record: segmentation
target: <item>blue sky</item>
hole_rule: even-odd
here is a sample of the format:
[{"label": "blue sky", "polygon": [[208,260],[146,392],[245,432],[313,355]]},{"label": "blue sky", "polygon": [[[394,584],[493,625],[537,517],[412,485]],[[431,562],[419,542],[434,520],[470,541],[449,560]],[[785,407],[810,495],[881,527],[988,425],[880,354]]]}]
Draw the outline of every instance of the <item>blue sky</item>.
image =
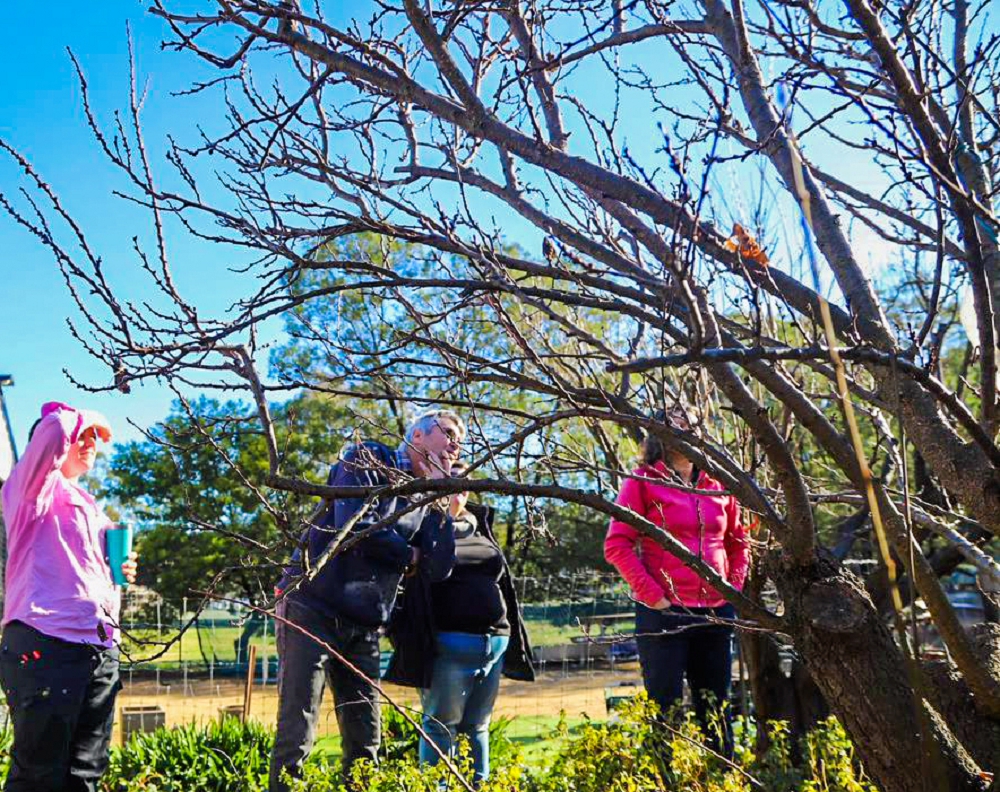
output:
[{"label": "blue sky", "polygon": [[[4,8],[12,30],[19,31],[0,54],[1,137],[20,152],[57,193],[61,202],[84,230],[119,299],[148,299],[149,283],[138,267],[131,240],[137,235],[155,259],[149,214],[112,196],[113,189],[129,190],[120,173],[109,163],[88,128],[78,79],[66,48],[72,49],[87,78],[91,105],[105,133],[113,129],[115,111],[127,111],[129,99],[128,27],[134,43],[139,91],[145,95],[141,122],[154,173],[162,169],[166,135],[173,131],[182,143],[194,140],[197,124],[222,123],[218,94],[179,98],[170,94],[219,75],[191,55],[160,50],[167,29],[142,0],[104,0],[88,4],[84,14],[74,0],[57,0],[46,4],[13,3]],[[74,385],[63,371],[67,368],[77,380],[102,387],[108,383],[109,371],[86,353],[67,327],[67,317],[79,322],[79,313],[51,253],[4,213],[0,213],[0,374],[13,375],[15,386],[3,390],[19,451],[24,448],[28,431],[44,401],[56,400],[100,410],[109,417],[117,441],[141,438],[139,427],[148,427],[167,416],[173,393],[152,383],[134,386],[131,394],[110,393],[92,394]],[[227,266],[244,263],[229,251],[193,242],[175,226],[167,232],[172,271],[181,293],[208,314],[220,314],[243,290]],[[0,157],[0,190],[16,199],[26,179],[9,157]],[[280,336],[280,322],[265,328],[264,339]]]},{"label": "blue sky", "polygon": [[[46,3],[9,2],[5,7],[6,43],[0,54],[1,137],[23,153],[54,188],[65,206],[87,231],[88,239],[102,257],[117,294],[140,299],[146,287],[129,244],[134,235],[148,241],[149,217],[111,196],[111,190],[124,185],[87,130],[79,88],[66,48],[72,48],[88,77],[94,109],[107,130],[115,110],[127,108],[129,86],[126,21],[132,26],[141,89],[147,91],[142,119],[155,170],[167,131],[176,131],[182,141],[191,141],[196,124],[221,121],[218,94],[178,100],[169,95],[197,80],[218,76],[191,55],[160,51],[164,27],[141,0],[102,0],[86,4],[85,14],[74,0],[56,0]],[[130,395],[112,394],[89,395],[73,386],[62,371],[66,367],[79,379],[103,386],[109,372],[85,354],[66,326],[66,318],[79,316],[50,253],[4,214],[0,216],[0,374],[12,374],[17,385],[4,390],[18,446],[23,449],[28,430],[44,400],[60,400],[101,410],[111,419],[119,440],[139,437],[129,420],[145,428],[165,417],[173,394],[154,385],[136,386]],[[192,244],[181,235],[171,235],[171,260],[180,289],[208,313],[220,309],[243,291],[227,270],[229,251]],[[628,113],[630,145],[640,161],[659,143],[640,112]],[[0,157],[0,190],[14,192],[23,179],[8,158]],[[509,217],[497,217],[508,236],[521,242],[529,238],[523,226],[511,225]],[[325,8],[334,14],[358,13],[358,3],[326,3]],[[590,92],[590,107],[611,99],[596,88],[587,89],[585,72],[577,80]],[[720,192],[732,191],[738,180],[716,186]],[[281,326],[275,322],[266,332],[277,338]]]},{"label": "blue sky", "polygon": [[[78,2],[57,0],[44,4],[15,3],[6,8],[9,30],[21,31],[0,54],[0,85],[4,111],[0,115],[0,136],[27,158],[35,170],[54,188],[64,206],[85,231],[90,244],[103,259],[107,276],[120,300],[148,297],[148,283],[130,246],[136,234],[152,252],[148,214],[111,196],[114,189],[129,189],[121,175],[107,161],[87,127],[79,85],[67,48],[72,49],[87,76],[91,105],[106,132],[112,127],[115,111],[127,111],[129,95],[127,23],[131,29],[141,90],[146,96],[141,119],[155,174],[161,162],[166,134],[172,131],[182,143],[193,141],[197,125],[223,122],[218,92],[176,99],[170,93],[189,88],[193,82],[218,77],[218,72],[191,55],[160,51],[160,42],[168,32],[161,20],[147,13],[148,4],[139,0],[99,0],[80,14]],[[173,393],[154,384],[134,385],[131,394],[91,394],[73,385],[63,369],[87,384],[105,386],[109,371],[85,352],[67,327],[66,318],[79,319],[79,313],[51,254],[4,213],[0,215],[0,373],[13,375],[16,385],[3,389],[18,448],[23,450],[29,429],[44,401],[56,400],[100,410],[109,417],[117,441],[141,438],[138,427],[148,427],[167,416]],[[197,243],[167,228],[172,271],[181,292],[205,314],[219,313],[248,288],[227,270],[233,252]],[[25,179],[8,157],[0,157],[0,191],[13,196]],[[334,23],[339,14],[358,13],[358,3],[329,2],[324,7]],[[281,322],[273,321],[262,333],[264,341],[281,338]]]},{"label": "blue sky", "polygon": [[[89,80],[96,112],[106,120],[128,101],[128,58],[126,22],[131,24],[140,71],[150,83],[144,116],[151,139],[157,139],[178,107],[168,96],[205,72],[194,59],[160,50],[162,23],[145,11],[147,4],[133,0],[105,0],[85,4],[62,0],[46,3],[11,3],[4,5],[9,34],[0,56],[1,136],[28,157],[35,168],[51,183],[70,212],[78,218],[107,264],[109,275],[126,292],[138,287],[128,246],[131,235],[145,233],[146,218],[110,198],[110,188],[120,183],[86,128],[80,93],[66,47],[70,47],[81,62]],[[73,386],[62,372],[69,367],[80,380],[103,384],[107,373],[83,352],[66,327],[65,318],[77,313],[52,256],[4,214],[0,219],[0,373],[14,375],[16,386],[4,390],[18,446],[23,449],[28,430],[44,400],[60,400],[105,411],[117,431],[117,439],[139,436],[127,423],[128,418],[145,427],[166,415],[170,394],[154,387],[137,387],[130,396],[86,394]],[[8,193],[20,183],[16,167],[5,158],[0,161],[0,186]],[[201,267],[205,290],[211,290],[211,269]]]}]

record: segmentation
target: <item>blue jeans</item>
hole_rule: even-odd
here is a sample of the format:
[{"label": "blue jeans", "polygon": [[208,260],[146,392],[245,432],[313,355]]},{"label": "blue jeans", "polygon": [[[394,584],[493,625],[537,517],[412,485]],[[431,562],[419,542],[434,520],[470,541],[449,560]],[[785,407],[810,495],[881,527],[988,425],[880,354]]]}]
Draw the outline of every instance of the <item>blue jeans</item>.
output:
[{"label": "blue jeans", "polygon": [[[421,691],[424,730],[445,756],[453,757],[455,739],[458,734],[466,735],[470,743],[475,782],[481,784],[489,776],[489,724],[500,683],[503,656],[509,643],[509,637],[451,632],[438,632],[435,637],[435,655],[431,687]],[[434,766],[440,759],[426,740],[421,739],[419,754],[420,762]]]},{"label": "blue jeans", "polygon": [[728,701],[731,679],[733,627],[726,624],[711,623],[704,617],[709,616],[725,619],[735,619],[735,609],[729,604],[715,608],[684,608],[676,606],[661,612],[637,603],[636,627],[638,647],[644,682],[649,698],[657,703],[664,714],[682,700],[684,676],[688,680],[697,721],[703,730],[710,746],[731,756],[732,738],[727,716],[721,724],[723,731],[721,744],[709,721],[710,707],[719,707]]}]

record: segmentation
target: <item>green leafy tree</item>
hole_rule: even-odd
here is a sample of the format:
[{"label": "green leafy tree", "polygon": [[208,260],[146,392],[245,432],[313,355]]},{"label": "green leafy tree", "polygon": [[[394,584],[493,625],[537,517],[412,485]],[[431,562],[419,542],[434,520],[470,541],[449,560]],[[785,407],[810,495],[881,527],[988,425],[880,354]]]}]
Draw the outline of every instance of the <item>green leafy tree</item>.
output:
[{"label": "green leafy tree", "polygon": [[[507,327],[521,326],[533,345],[543,338],[546,355],[581,353],[579,336],[598,337],[625,336],[636,331],[632,320],[580,307],[572,317],[573,334],[566,331],[568,323],[535,306],[514,303],[505,305],[462,294],[458,286],[444,303],[431,289],[403,293],[395,286],[370,287],[374,272],[389,273],[399,282],[447,273],[457,279],[478,277],[467,258],[439,253],[426,246],[392,241],[370,234],[358,234],[325,243],[313,255],[320,268],[296,271],[288,283],[297,303],[285,315],[285,330],[290,340],[271,355],[272,374],[289,385],[322,382],[321,391],[382,405],[388,425],[402,434],[407,422],[406,406],[419,413],[423,406],[456,404],[471,428],[468,457],[476,457],[485,450],[478,442],[482,436],[505,436],[523,424],[527,416],[547,414],[554,401],[529,389],[502,392],[495,384],[457,376],[455,370],[441,365],[441,347],[476,350],[479,355],[496,359],[514,359],[523,352]],[[497,507],[496,530],[517,572],[532,575],[554,575],[578,569],[604,567],[602,544],[608,520],[577,505],[544,498],[522,499],[488,496],[480,499]],[[622,464],[630,467],[635,459],[619,459],[619,447],[634,455],[638,449],[618,427],[571,419],[543,427],[513,455],[495,455],[478,475],[510,475],[523,461],[532,465],[537,483],[552,475],[571,485],[597,489],[612,497],[620,482],[616,472]],[[521,288],[552,288],[552,278],[536,277],[520,281]],[[406,347],[405,356],[386,356],[385,350]],[[593,372],[613,388],[612,375]],[[503,250],[515,255],[519,248],[508,244]],[[594,468],[608,471],[607,475],[594,477]],[[434,315],[430,329],[421,317]],[[508,318],[498,322],[498,310]]]},{"label": "green leafy tree", "polygon": [[[137,547],[141,555],[139,583],[150,587],[172,604],[213,587],[215,593],[253,599],[270,590],[300,528],[299,522],[315,507],[313,498],[260,490],[256,484],[268,467],[265,443],[247,405],[202,398],[190,405],[176,401],[168,418],[145,440],[120,445],[110,460],[103,493],[138,529]],[[322,478],[328,465],[355,434],[366,437],[378,436],[376,413],[358,414],[339,401],[311,394],[290,400],[274,408],[275,426],[284,464],[297,475]]]}]

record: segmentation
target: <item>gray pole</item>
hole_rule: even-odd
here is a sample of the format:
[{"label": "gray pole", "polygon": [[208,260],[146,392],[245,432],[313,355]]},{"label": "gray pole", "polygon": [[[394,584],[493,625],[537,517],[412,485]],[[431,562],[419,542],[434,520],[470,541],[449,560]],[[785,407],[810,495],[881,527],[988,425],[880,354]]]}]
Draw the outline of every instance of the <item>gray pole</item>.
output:
[{"label": "gray pole", "polygon": [[[14,464],[18,461],[18,453],[3,393],[3,387],[15,385],[11,375],[0,374],[0,419],[3,423],[7,434],[6,440],[9,444]],[[6,527],[3,521],[2,513],[0,513],[0,610],[2,610],[5,592],[5,575],[7,556]],[[6,471],[0,471],[0,485],[2,485],[6,475]]]},{"label": "gray pole", "polygon": [[0,374],[0,411],[2,411],[2,418],[7,431],[8,439],[13,455],[14,462],[16,463],[18,459],[18,455],[15,441],[3,393],[3,387],[14,385],[13,377],[9,375]]}]

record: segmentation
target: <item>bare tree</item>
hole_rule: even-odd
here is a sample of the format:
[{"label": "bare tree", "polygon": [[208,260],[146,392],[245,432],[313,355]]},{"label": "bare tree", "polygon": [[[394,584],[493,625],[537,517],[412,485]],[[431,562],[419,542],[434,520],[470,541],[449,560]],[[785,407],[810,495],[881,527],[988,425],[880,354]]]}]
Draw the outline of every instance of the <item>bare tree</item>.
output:
[{"label": "bare tree", "polygon": [[[296,386],[398,404],[404,399],[460,405],[470,414],[478,489],[522,498],[571,501],[621,519],[656,538],[725,594],[747,624],[788,635],[880,788],[888,792],[984,789],[979,770],[1000,767],[1000,634],[995,625],[971,634],[961,627],[938,576],[961,559],[996,580],[988,546],[1000,532],[1000,449],[996,444],[1000,261],[995,205],[1000,131],[998,38],[986,2],[773,0],[769,3],[633,0],[406,0],[371,3],[369,15],[339,26],[324,19],[322,2],[206,1],[202,12],[183,15],[170,0],[153,0],[172,48],[217,66],[218,78],[190,89],[219,96],[219,131],[201,131],[197,144],[170,141],[165,172],[156,179],[142,136],[138,93],[110,134],[88,110],[92,133],[153,217],[154,250],[135,249],[156,296],[130,301],[107,281],[98,256],[45,181],[5,142],[32,182],[27,208],[4,196],[2,205],[52,250],[82,311],[79,340],[111,369],[110,389],[156,377],[195,387],[243,389],[254,398],[269,447],[270,471],[259,486],[332,497],[331,488],[284,476],[268,407],[269,391]],[[760,567],[776,586],[783,607],[776,613],[737,591],[654,524],[613,504],[614,485],[629,473],[629,443],[647,430],[709,470],[759,518]],[[187,233],[245,259],[248,289],[227,316],[207,316],[174,285],[168,236]],[[872,523],[881,572],[862,581],[832,553],[831,526],[845,506],[863,511],[850,530]],[[276,314],[295,317],[298,340],[318,352],[310,366],[273,361],[277,383],[260,374],[256,328]],[[949,652],[946,665],[925,670],[903,621],[904,596],[923,600]],[[678,432],[648,417],[682,393],[694,398],[700,412],[692,433]],[[970,293],[979,335],[959,366],[958,294]],[[873,277],[857,239],[877,240],[891,266]],[[427,481],[395,484],[400,491],[433,494]],[[334,318],[348,304],[350,321]]]}]

